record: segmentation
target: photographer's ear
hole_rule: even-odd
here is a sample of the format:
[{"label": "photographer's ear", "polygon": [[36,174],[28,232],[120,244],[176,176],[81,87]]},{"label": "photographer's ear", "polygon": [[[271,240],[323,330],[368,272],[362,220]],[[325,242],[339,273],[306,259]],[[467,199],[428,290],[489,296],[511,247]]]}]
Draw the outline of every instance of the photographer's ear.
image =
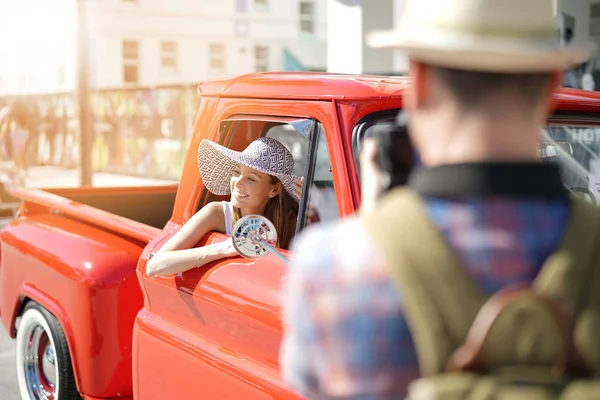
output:
[{"label": "photographer's ear", "polygon": [[548,92],[546,96],[546,115],[544,115],[544,122],[548,114],[552,114],[552,113],[556,108],[556,100],[554,94],[554,92],[560,89],[562,81],[562,72],[557,71],[553,73],[552,72],[549,84],[549,88]]},{"label": "photographer's ear", "polygon": [[427,67],[422,63],[415,61],[410,61],[409,74],[412,82],[407,91],[407,95],[405,97],[405,107],[409,109],[416,109],[420,107],[425,103],[427,96],[429,81],[429,77],[427,71]]}]

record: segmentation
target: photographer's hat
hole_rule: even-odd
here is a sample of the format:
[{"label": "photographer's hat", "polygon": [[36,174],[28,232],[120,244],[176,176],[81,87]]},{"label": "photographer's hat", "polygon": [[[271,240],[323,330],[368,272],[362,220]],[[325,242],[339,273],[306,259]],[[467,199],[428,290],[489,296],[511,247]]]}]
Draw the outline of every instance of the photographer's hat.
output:
[{"label": "photographer's hat", "polygon": [[592,45],[562,47],[559,40],[558,27],[553,0],[407,0],[406,8],[397,29],[391,31],[375,32],[368,36],[367,42],[370,46],[378,48],[395,48],[403,50],[411,58],[429,64],[451,68],[489,72],[546,72],[564,70],[588,60]]}]

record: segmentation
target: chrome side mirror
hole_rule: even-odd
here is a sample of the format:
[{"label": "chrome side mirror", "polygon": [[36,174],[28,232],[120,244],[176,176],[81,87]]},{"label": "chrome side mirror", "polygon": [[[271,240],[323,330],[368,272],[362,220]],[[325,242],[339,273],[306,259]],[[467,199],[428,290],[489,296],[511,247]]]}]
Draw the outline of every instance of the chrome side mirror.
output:
[{"label": "chrome side mirror", "polygon": [[254,259],[265,256],[269,253],[276,255],[285,262],[289,264],[289,259],[282,254],[276,249],[275,245],[277,241],[277,232],[272,222],[263,216],[259,215],[248,215],[239,219],[233,227],[233,243],[234,247],[239,254],[245,258]]},{"label": "chrome side mirror", "polygon": [[538,157],[543,158],[548,158],[564,156],[573,155],[573,150],[571,142],[560,141],[549,144],[543,143],[538,149]]},{"label": "chrome side mirror", "polygon": [[571,142],[563,141],[559,142],[557,142],[558,145],[563,151],[564,152],[569,155],[573,155],[573,148]]}]

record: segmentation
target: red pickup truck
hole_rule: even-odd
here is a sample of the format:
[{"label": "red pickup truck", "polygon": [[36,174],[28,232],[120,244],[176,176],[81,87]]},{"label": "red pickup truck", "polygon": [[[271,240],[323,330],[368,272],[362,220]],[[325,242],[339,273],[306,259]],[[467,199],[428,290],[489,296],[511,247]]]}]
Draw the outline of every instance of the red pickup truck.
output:
[{"label": "red pickup truck", "polygon": [[[16,189],[13,194],[21,200],[20,214],[0,231],[0,310],[3,324],[16,340],[16,359],[20,389],[23,399],[195,399],[299,399],[279,378],[278,355],[281,336],[280,305],[280,285],[288,265],[273,253],[256,259],[232,257],[171,277],[149,278],[145,272],[146,260],[199,209],[211,201],[226,200],[210,194],[204,187],[197,168],[197,149],[202,139],[208,139],[241,151],[255,138],[271,135],[287,145],[295,158],[294,174],[306,178],[297,231],[302,231],[308,205],[317,210],[321,223],[354,214],[360,203],[360,189],[357,174],[357,153],[364,130],[379,122],[393,120],[402,105],[403,93],[410,83],[406,78],[308,73],[269,73],[248,75],[229,80],[203,82],[199,87],[200,109],[179,185],[165,187],[56,189],[52,190]],[[600,94],[574,90],[560,90],[556,95],[556,111],[546,125],[540,151],[546,160],[556,159],[562,164],[565,186],[577,192],[591,189],[589,177],[596,173],[600,150]],[[210,232],[197,246],[226,239],[225,235]]]}]

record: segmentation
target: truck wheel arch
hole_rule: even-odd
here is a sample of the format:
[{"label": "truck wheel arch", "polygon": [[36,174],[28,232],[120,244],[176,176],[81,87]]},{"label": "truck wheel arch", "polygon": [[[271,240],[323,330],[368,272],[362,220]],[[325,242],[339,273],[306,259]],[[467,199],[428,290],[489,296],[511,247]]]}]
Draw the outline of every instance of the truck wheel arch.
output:
[{"label": "truck wheel arch", "polygon": [[[17,337],[15,360],[17,369],[17,376],[21,395],[26,397],[40,390],[53,392],[57,399],[64,400],[70,400],[81,399],[75,377],[67,338],[59,320],[45,308],[34,301],[27,301],[23,309],[23,320],[20,324],[25,324],[25,327],[19,326]],[[32,367],[28,361],[32,351],[44,360],[36,363],[37,367]]]},{"label": "truck wheel arch", "polygon": [[13,327],[12,329],[13,337],[16,337],[18,326],[20,319],[28,304],[33,303],[43,308],[57,320],[61,327],[64,333],[68,350],[70,355],[70,359],[76,386],[80,387],[78,368],[77,363],[73,356],[74,352],[73,342],[72,344],[73,332],[65,312],[60,305],[53,301],[43,293],[31,286],[25,285],[20,303],[15,306],[16,311],[12,323]]}]

